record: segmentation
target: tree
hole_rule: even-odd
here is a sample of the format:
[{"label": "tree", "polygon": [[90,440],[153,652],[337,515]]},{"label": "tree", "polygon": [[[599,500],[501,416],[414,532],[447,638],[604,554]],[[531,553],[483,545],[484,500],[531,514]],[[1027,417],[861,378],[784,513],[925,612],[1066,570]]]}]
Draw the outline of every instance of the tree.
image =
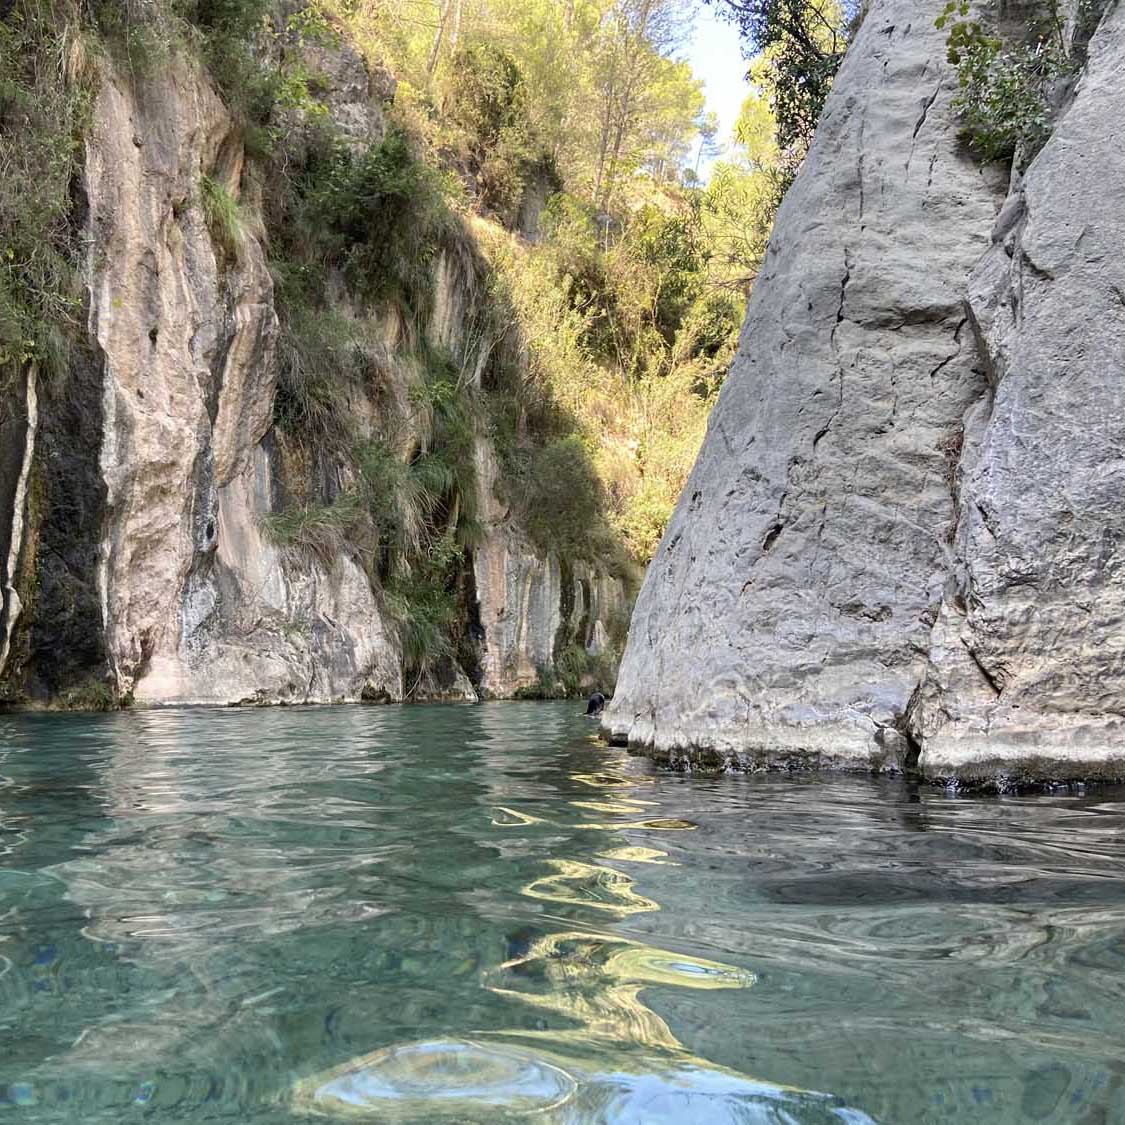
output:
[{"label": "tree", "polygon": [[697,126],[699,137],[699,143],[694,168],[694,172],[697,179],[700,166],[704,158],[711,160],[721,154],[723,146],[716,141],[720,128],[720,124],[717,114],[713,112],[707,112],[699,121]]},{"label": "tree", "polygon": [[595,204],[601,212],[609,211],[628,141],[648,108],[663,65],[668,63],[668,56],[682,42],[687,18],[684,0],[614,0],[603,23],[600,47],[595,65],[594,87],[599,101],[599,133],[593,193]]},{"label": "tree", "polygon": [[747,57],[760,56],[750,75],[767,90],[776,125],[776,133],[786,185],[791,182],[808,150],[831,85],[848,44],[844,8],[837,0],[706,0],[715,5],[739,28]]},{"label": "tree", "polygon": [[711,287],[747,296],[760,267],[781,195],[780,187],[784,174],[775,135],[776,123],[765,95],[752,90],[744,100],[734,131],[734,142],[726,158],[714,165],[710,179],[702,193],[702,218],[705,240],[710,249],[709,279]]}]

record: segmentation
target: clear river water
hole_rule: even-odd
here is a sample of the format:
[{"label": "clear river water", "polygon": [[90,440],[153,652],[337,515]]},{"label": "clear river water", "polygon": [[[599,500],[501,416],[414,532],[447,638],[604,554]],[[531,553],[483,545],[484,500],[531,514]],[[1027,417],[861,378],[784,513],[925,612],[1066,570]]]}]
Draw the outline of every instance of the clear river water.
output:
[{"label": "clear river water", "polygon": [[167,711],[99,716],[0,716],[0,1122],[644,1122],[734,1123],[1125,1122],[1125,791],[999,799],[963,798],[893,780],[812,777],[694,778],[672,775],[598,742],[578,703]]}]

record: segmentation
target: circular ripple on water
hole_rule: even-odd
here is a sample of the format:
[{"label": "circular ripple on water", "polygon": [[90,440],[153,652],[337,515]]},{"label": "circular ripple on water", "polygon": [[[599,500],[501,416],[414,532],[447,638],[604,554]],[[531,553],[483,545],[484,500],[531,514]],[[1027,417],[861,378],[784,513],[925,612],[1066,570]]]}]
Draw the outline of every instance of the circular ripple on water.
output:
[{"label": "circular ripple on water", "polygon": [[489,1110],[510,1113],[540,1113],[559,1106],[572,1097],[577,1084],[564,1070],[514,1051],[458,1040],[448,1039],[391,1047],[358,1060],[315,1085],[310,1094],[317,1109],[345,1116],[361,1116],[384,1120],[397,1117],[413,1120],[430,1120],[436,1115],[463,1120]]}]

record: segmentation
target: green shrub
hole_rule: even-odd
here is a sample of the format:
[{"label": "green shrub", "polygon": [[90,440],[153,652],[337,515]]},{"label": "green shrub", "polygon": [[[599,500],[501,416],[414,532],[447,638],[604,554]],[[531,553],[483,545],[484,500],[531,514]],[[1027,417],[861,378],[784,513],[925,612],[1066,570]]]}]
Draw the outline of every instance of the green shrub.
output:
[{"label": "green shrub", "polygon": [[1015,161],[1021,168],[1029,164],[1051,134],[1053,115],[1051,96],[1055,82],[1074,73],[1077,63],[1067,55],[1059,14],[1053,2],[1044,17],[1031,23],[1027,42],[1006,47],[1001,39],[988,33],[978,20],[968,18],[970,10],[968,0],[951,0],[935,22],[938,29],[948,26],[947,57],[958,68],[959,89],[953,103],[962,120],[962,136],[981,161]]},{"label": "green shrub", "polygon": [[452,629],[458,618],[456,575],[464,560],[463,554],[450,531],[430,545],[409,572],[398,574],[389,581],[386,588],[386,602],[398,624],[409,696],[422,676],[443,661],[453,657]]},{"label": "green shrub", "polygon": [[360,517],[361,509],[356,497],[347,492],[329,504],[304,506],[264,515],[260,521],[264,532],[273,543],[286,548],[306,552],[319,559],[327,566],[331,566],[340,555],[347,553],[352,549],[351,533]]},{"label": "green shrub", "polygon": [[618,660],[612,653],[591,654],[578,643],[567,646],[555,659],[553,663],[538,666],[536,683],[519,688],[515,694],[516,699],[535,700],[553,700],[584,697],[593,689],[612,694],[618,672]]},{"label": "green shrub", "polygon": [[558,552],[572,559],[594,560],[598,533],[604,529],[603,513],[605,500],[602,486],[585,445],[576,433],[540,447],[522,450],[511,467],[515,472],[519,518],[533,542],[543,550]]},{"label": "green shrub", "polygon": [[288,434],[306,445],[345,451],[355,442],[348,398],[350,389],[367,381],[375,374],[370,348],[359,325],[330,308],[315,306],[293,282],[292,273],[303,274],[305,267],[274,264],[275,293],[281,328],[278,345],[278,380],[274,406],[274,421]]},{"label": "green shrub", "polygon": [[70,711],[107,712],[121,710],[129,705],[129,701],[120,699],[112,687],[102,680],[90,679],[64,693],[61,699],[63,706]]},{"label": "green shrub", "polygon": [[228,105],[246,126],[259,126],[268,121],[283,81],[282,69],[271,60],[265,46],[273,31],[271,15],[275,6],[272,0],[173,0],[173,8],[179,17],[200,31],[202,54]]},{"label": "green shrub", "polygon": [[71,221],[71,185],[81,153],[81,133],[89,108],[89,90],[81,75],[83,47],[76,10],[61,0],[14,0],[0,26],[0,388],[27,363],[36,362],[43,376],[59,382],[68,368],[71,336],[79,323],[82,304],[75,280],[76,249]]},{"label": "green shrub", "polygon": [[315,156],[297,187],[297,216],[310,250],[319,251],[323,262],[341,267],[352,291],[366,301],[397,297],[420,318],[427,312],[432,288],[430,266],[434,253],[452,227],[443,176],[416,157],[406,134],[391,128],[384,140],[358,155],[343,143],[335,143],[327,153]]},{"label": "green shrub", "polygon": [[379,537],[379,573],[384,578],[401,570],[426,552],[432,538],[432,524],[449,486],[451,474],[440,456],[433,453],[420,454],[410,461],[404,461],[385,441],[373,440],[363,446],[359,455],[360,488],[365,508],[370,514]]},{"label": "green shrub", "polygon": [[481,206],[511,222],[536,156],[536,144],[531,130],[527,88],[519,66],[507,51],[492,42],[479,42],[459,49],[452,58],[442,108],[445,119],[462,131],[468,147],[469,159],[478,182],[478,194]]},{"label": "green shrub", "polygon": [[323,444],[345,457],[355,443],[349,401],[351,388],[377,389],[383,348],[378,339],[368,339],[364,326],[336,313],[325,298],[325,273],[329,268],[338,268],[359,305],[399,301],[420,337],[432,298],[431,259],[457,222],[447,207],[444,180],[416,157],[404,132],[392,128],[383,141],[357,154],[327,127],[314,130],[300,151],[287,155],[266,177],[266,212],[276,304],[282,328],[275,420],[293,436],[311,445]]},{"label": "green shrub", "polygon": [[202,176],[199,183],[201,202],[212,239],[225,257],[232,260],[237,259],[242,236],[243,226],[239,203],[232,193],[220,182],[208,176]]},{"label": "green shrub", "polygon": [[185,45],[184,35],[187,30],[175,6],[166,0],[88,0],[93,23],[100,42],[117,64],[117,69],[134,81],[150,79],[164,70],[175,53]]},{"label": "green shrub", "polygon": [[427,345],[424,351],[425,377],[421,394],[430,415],[430,457],[439,456],[448,474],[444,497],[452,523],[462,532],[460,540],[463,546],[471,546],[477,525],[478,487],[476,444],[484,424],[483,415],[474,385],[458,367],[446,350]]}]

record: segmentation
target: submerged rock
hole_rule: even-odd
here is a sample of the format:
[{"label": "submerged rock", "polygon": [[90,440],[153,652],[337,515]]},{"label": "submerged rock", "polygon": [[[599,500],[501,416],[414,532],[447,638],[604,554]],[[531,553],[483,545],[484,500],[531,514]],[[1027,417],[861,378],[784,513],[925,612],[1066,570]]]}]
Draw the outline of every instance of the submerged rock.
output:
[{"label": "submerged rock", "polygon": [[1125,759],[1115,747],[1122,689],[1122,473],[1116,451],[1122,445],[1122,213],[1112,187],[1125,175],[1125,156],[1105,132],[1125,100],[1125,15],[1114,9],[1103,21],[1073,103],[1008,203],[996,172],[976,166],[961,145],[951,100],[958,84],[930,6],[911,0],[880,0],[867,14],[834,85],[812,150],[782,209],[750,304],[739,354],[714,411],[706,442],[639,596],[617,692],[604,723],[608,735],[675,763],[718,767],[900,769],[919,763],[928,775],[991,782],[998,768],[1023,779],[1124,775]]}]

